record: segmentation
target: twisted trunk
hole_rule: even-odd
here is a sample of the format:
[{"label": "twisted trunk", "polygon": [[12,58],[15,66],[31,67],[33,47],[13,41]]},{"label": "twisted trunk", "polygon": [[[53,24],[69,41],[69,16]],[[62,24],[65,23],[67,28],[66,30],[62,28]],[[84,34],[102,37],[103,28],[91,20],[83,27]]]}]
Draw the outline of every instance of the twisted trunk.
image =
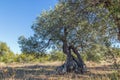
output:
[{"label": "twisted trunk", "polygon": [[[56,69],[56,70],[58,74],[62,74],[70,72],[81,73],[83,74],[84,73],[86,68],[84,63],[80,55],[77,50],[74,46],[70,46],[70,43],[69,45],[67,41],[67,37],[68,31],[67,33],[67,28],[64,28],[64,34],[62,38],[63,46],[63,51],[65,55],[66,53],[66,58],[67,56],[65,63],[61,66]],[[71,52],[71,51],[75,52],[73,53],[76,54],[77,58],[72,55]]]},{"label": "twisted trunk", "polygon": [[81,56],[78,51],[74,46],[71,46],[71,48],[76,55],[78,60],[78,64],[77,62],[79,69],[80,67],[81,73],[85,73],[84,72],[86,69],[86,67],[83,60],[82,60]]},{"label": "twisted trunk", "polygon": [[[65,62],[62,66],[58,67],[56,71],[57,71],[58,74],[62,74],[72,72],[77,73],[81,73],[82,75],[85,71],[86,73],[86,67],[80,55],[77,50],[77,49],[72,46],[68,46],[67,43],[68,42],[63,42],[63,51],[66,55],[67,57]],[[77,58],[72,55],[71,52],[72,51],[76,54]]]}]

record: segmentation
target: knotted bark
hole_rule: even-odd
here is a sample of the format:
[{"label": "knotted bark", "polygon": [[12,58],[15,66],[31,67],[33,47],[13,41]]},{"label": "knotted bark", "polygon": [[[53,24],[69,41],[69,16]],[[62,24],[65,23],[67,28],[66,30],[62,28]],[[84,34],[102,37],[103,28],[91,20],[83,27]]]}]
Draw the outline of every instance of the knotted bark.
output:
[{"label": "knotted bark", "polygon": [[[57,68],[56,70],[57,74],[63,74],[72,72],[77,73],[83,74],[83,73],[87,71],[86,65],[84,63],[80,55],[77,50],[74,46],[67,46],[66,42],[63,46],[63,51],[66,55],[67,57],[65,63]],[[72,50],[76,55],[78,57],[74,57],[71,53]]]}]

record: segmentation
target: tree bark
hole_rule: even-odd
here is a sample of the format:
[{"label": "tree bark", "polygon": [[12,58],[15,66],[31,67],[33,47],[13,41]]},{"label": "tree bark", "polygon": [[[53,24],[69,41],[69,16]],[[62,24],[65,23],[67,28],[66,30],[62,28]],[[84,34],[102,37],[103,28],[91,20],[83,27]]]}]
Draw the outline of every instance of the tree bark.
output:
[{"label": "tree bark", "polygon": [[[67,28],[64,28],[64,34],[62,38],[63,46],[63,51],[65,55],[66,53],[66,58],[67,56],[65,63],[57,68],[56,70],[57,74],[62,74],[72,72],[78,73],[82,73],[82,75],[85,71],[85,67],[83,66],[85,66],[83,61],[80,55],[77,50],[74,46],[69,46],[71,45],[67,43],[67,38],[66,40],[67,36],[68,32],[67,33]],[[71,53],[73,51],[75,55],[76,53],[77,58],[72,55]]]},{"label": "tree bark", "polygon": [[[61,66],[56,69],[57,73],[58,74],[71,73],[69,72],[79,73],[83,74],[83,73],[87,71],[85,71],[86,69],[85,65],[81,57],[76,48],[72,47],[67,45],[67,42],[64,42],[63,47],[63,51],[66,55],[67,57],[65,63]],[[77,56],[77,58],[72,55],[71,52],[73,51]]]},{"label": "tree bark", "polygon": [[86,66],[84,62],[81,57],[81,56],[78,51],[74,46],[71,46],[71,48],[76,55],[78,59],[78,66],[80,69],[82,74],[83,72],[84,74],[85,69],[86,71]]}]

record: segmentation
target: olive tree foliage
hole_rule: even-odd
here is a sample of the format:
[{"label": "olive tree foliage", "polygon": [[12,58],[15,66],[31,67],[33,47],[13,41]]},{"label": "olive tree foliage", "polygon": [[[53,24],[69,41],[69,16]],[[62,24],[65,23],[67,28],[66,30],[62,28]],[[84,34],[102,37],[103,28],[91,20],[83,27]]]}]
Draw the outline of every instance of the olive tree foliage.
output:
[{"label": "olive tree foliage", "polygon": [[109,18],[110,16],[112,20],[113,19],[116,26],[117,26],[117,31],[118,29],[117,33],[118,31],[118,37],[117,35],[119,41],[120,39],[120,0],[89,0],[89,2],[92,6],[97,7],[95,6],[100,6],[101,8],[105,8],[109,13]]},{"label": "olive tree foliage", "polygon": [[[90,4],[95,7],[98,6],[102,8],[104,8],[109,12],[108,17],[112,18],[110,19],[113,20],[114,23],[117,28],[117,37],[116,35],[117,38],[112,39],[112,42],[116,42],[119,43],[120,39],[120,0],[93,0],[95,1],[91,0],[93,1],[89,0],[89,2],[93,2],[91,3]],[[115,53],[113,49],[113,51],[110,49],[108,49],[109,53],[108,51],[109,54],[107,54],[107,56],[110,55],[108,56],[113,58],[110,59],[116,64],[116,60],[117,62],[116,58],[119,56],[114,54],[116,54],[116,51]]]},{"label": "olive tree foliage", "polygon": [[40,43],[38,42],[37,41],[37,37],[36,36],[27,38],[23,37],[25,36],[20,36],[19,39],[18,43],[20,44],[21,50],[23,53],[31,53],[29,54],[35,53],[39,53],[40,52],[40,48],[39,47]]},{"label": "olive tree foliage", "polygon": [[[55,9],[51,9],[47,11],[43,11],[37,18],[35,23],[33,24],[32,28],[34,32],[34,35],[28,38],[21,36],[18,41],[22,50],[22,51],[30,53],[33,52],[39,53],[40,51],[44,51],[48,49],[48,48],[52,48],[62,50],[65,55],[67,56],[65,64],[63,64],[59,69],[58,67],[58,71],[66,72],[75,71],[79,71],[83,72],[84,68],[84,63],[82,59],[81,58],[80,52],[88,49],[93,45],[90,45],[94,43],[108,46],[112,45],[111,44],[111,40],[115,38],[116,38],[116,27],[113,20],[108,16],[109,12],[106,9],[99,6],[94,7],[93,5],[92,7],[88,0],[59,0],[58,4],[53,8]],[[78,58],[76,58],[70,53],[74,52],[77,57]],[[72,65],[72,70],[71,68]]]},{"label": "olive tree foliage", "polygon": [[[94,42],[98,43],[102,42],[104,44],[108,38],[111,39],[111,37],[116,37],[116,28],[114,23],[112,19],[111,21],[111,18],[108,18],[109,12],[105,9],[103,9],[102,5],[97,7],[92,6],[89,1],[85,0],[59,0],[59,3],[54,7],[56,8],[47,11],[43,11],[37,18],[36,21],[31,28],[35,31],[34,35],[28,38],[23,37],[25,36],[20,36],[19,39],[18,43],[19,43],[22,50],[24,53],[24,51],[29,53],[30,52],[39,52],[42,50],[47,49],[51,47],[55,48],[56,47],[61,48],[60,45],[62,45],[62,39],[64,36],[64,28],[67,28],[68,36],[67,34],[68,43],[73,44],[77,47],[84,47],[86,44],[86,46],[91,43]],[[81,44],[78,44],[79,43]]]}]

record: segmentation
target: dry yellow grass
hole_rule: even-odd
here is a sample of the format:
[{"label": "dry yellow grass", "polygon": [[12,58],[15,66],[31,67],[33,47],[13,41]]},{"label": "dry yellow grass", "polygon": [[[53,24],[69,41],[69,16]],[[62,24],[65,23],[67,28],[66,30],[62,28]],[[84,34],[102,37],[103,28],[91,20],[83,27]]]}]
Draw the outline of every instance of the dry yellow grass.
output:
[{"label": "dry yellow grass", "polygon": [[[24,63],[24,64],[23,63],[11,63],[11,64],[4,64],[4,63],[2,63],[0,64],[0,80],[112,80],[112,78],[114,78],[113,80],[117,80],[117,78],[120,78],[119,72],[117,74],[113,75],[113,73],[115,73],[115,69],[112,66],[111,64],[105,63],[103,64],[103,63],[100,64],[100,63],[98,64],[98,63],[94,63],[94,62],[86,62],[89,72],[85,73],[85,74],[75,74],[75,73],[64,74],[64,75],[56,75],[56,73],[55,73],[55,69],[57,66],[59,66],[64,63],[63,62],[46,62],[46,63]],[[114,76],[117,76],[117,78],[114,78]],[[116,71],[119,71],[120,68],[117,70]],[[113,75],[113,77],[111,77]],[[118,80],[119,80],[119,79]]]}]

